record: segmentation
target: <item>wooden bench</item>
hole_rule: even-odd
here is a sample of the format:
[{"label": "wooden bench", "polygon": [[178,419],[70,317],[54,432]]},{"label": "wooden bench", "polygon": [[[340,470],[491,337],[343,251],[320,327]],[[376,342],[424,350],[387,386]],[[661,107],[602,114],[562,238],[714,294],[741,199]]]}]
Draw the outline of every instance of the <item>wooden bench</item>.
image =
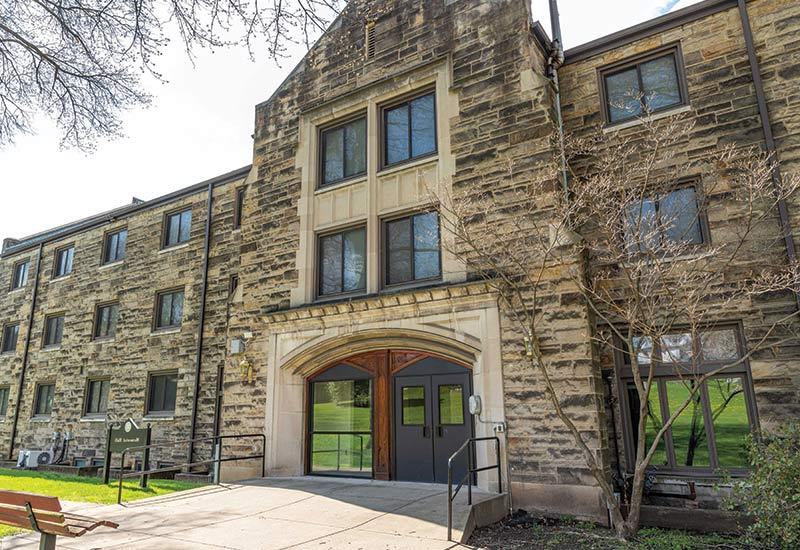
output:
[{"label": "wooden bench", "polygon": [[54,550],[56,546],[56,539],[58,535],[69,537],[78,537],[100,526],[117,528],[118,524],[108,521],[103,521],[62,511],[60,500],[56,497],[44,496],[30,493],[11,491],[0,491],[0,523],[31,530],[41,533],[39,550]]}]

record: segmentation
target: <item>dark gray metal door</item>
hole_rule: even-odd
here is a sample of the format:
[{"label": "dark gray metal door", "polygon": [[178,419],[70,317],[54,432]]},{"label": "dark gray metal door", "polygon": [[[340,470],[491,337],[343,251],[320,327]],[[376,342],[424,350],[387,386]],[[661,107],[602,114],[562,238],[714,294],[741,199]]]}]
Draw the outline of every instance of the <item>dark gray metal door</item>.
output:
[{"label": "dark gray metal door", "polygon": [[432,431],[433,421],[431,402],[431,376],[411,376],[395,378],[395,440],[396,480],[430,482],[434,480],[433,437]]},{"label": "dark gray metal door", "polygon": [[[456,374],[435,374],[424,376],[396,376],[395,381],[394,410],[395,418],[395,476],[396,480],[447,483],[447,465],[449,458],[472,434],[472,422],[468,411],[467,400],[470,393],[470,378],[468,372]],[[467,459],[465,453],[458,461],[454,470],[454,481],[458,482],[467,472]]]}]

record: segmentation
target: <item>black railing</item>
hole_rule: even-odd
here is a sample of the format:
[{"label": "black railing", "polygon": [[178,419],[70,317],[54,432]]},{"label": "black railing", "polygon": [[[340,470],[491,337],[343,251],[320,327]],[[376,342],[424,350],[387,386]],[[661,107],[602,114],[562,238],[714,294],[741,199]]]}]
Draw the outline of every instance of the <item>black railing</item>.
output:
[{"label": "black railing", "polygon": [[[152,474],[167,472],[203,465],[214,464],[214,483],[219,484],[219,467],[221,463],[235,461],[257,459],[261,459],[261,475],[265,478],[266,436],[262,433],[252,433],[254,434],[227,435],[199,438],[163,443],[131,447],[123,451],[121,457],[121,466],[119,475],[118,496],[117,503],[122,504],[122,496],[123,482],[124,478],[141,477],[141,486],[146,486],[147,477]],[[198,443],[213,442],[214,446],[214,455],[212,459],[171,465],[167,467],[148,469],[147,464],[143,464],[143,469],[139,471],[124,473],[125,459],[126,455],[131,452],[142,451],[149,455],[150,450],[157,448],[166,448]],[[258,454],[228,457],[222,458],[222,441],[228,439],[247,439],[249,438],[260,438],[262,442],[262,452]]]},{"label": "black railing", "polygon": [[[500,439],[496,436],[486,437],[471,438],[465,441],[463,445],[448,459],[448,488],[447,519],[448,541],[453,542],[452,538],[453,516],[453,502],[461,488],[467,483],[468,493],[468,504],[472,506],[472,488],[475,474],[485,471],[496,469],[498,477],[498,493],[502,493],[502,478],[500,466]],[[475,467],[475,455],[474,444],[483,441],[495,441],[496,464],[489,466],[479,468]],[[467,473],[459,482],[454,492],[453,490],[453,468],[456,458],[466,450],[467,452]]]}]

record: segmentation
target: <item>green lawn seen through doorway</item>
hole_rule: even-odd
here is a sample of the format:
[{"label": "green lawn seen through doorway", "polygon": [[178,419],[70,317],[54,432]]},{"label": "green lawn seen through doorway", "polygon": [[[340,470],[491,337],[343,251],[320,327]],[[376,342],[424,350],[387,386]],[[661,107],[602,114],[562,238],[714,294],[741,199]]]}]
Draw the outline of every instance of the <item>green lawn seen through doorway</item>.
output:
[{"label": "green lawn seen through doorway", "polygon": [[[103,504],[116,504],[118,485],[113,482],[109,485],[104,485],[100,477],[88,477],[66,476],[52,473],[0,468],[0,490],[22,491],[42,495],[57,497],[62,500]],[[124,502],[133,501],[198,487],[198,484],[165,479],[151,479],[146,489],[140,488],[135,477],[124,482],[122,497]],[[0,523],[0,538],[19,532],[18,529]]]}]

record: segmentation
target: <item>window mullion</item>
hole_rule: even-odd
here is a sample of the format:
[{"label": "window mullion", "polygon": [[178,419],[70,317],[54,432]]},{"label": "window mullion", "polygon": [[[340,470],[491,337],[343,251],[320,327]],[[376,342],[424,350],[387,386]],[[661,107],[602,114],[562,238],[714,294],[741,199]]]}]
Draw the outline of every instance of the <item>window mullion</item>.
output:
[{"label": "window mullion", "polygon": [[416,216],[411,216],[409,222],[409,228],[410,238],[409,243],[410,265],[410,280],[412,281],[416,280],[415,259],[415,244],[414,221]]},{"label": "window mullion", "polygon": [[640,102],[645,113],[646,113],[648,108],[648,104],[646,100],[646,93],[641,73],[641,64],[636,64],[636,70],[639,87],[640,98]]},{"label": "window mullion", "polygon": [[340,235],[341,251],[341,258],[340,277],[340,281],[339,292],[343,293],[345,290],[345,273],[346,269],[345,264],[346,259],[345,256],[345,252],[346,232],[344,232]]},{"label": "window mullion", "polygon": [[414,157],[413,152],[412,133],[413,135],[412,126],[412,101],[409,101],[407,105],[408,132],[408,159],[412,159]]},{"label": "window mullion", "polygon": [[[667,386],[664,380],[660,378],[660,380],[655,381],[658,386],[659,397],[661,409],[662,426],[667,422],[670,416],[669,402],[667,392]],[[677,463],[672,435],[672,430],[671,426],[665,431],[663,437],[665,449],[667,453],[668,463],[670,468],[677,468]]]}]

